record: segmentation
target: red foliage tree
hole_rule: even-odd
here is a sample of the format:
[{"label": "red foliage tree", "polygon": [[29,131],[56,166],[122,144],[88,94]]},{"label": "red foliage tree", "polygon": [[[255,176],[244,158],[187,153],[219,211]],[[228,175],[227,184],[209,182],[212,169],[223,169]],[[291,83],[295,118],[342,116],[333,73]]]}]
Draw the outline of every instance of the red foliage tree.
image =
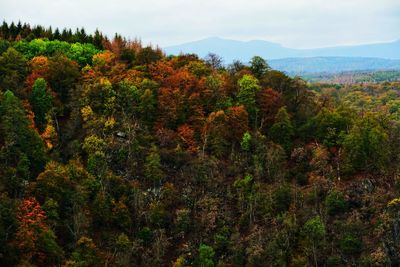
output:
[{"label": "red foliage tree", "polygon": [[174,69],[171,64],[170,61],[166,61],[162,60],[163,61],[158,61],[154,63],[149,66],[149,71],[151,75],[153,80],[157,81],[158,83],[163,84],[163,83],[166,78],[174,73]]},{"label": "red foliage tree", "polygon": [[34,257],[38,263],[43,263],[45,256],[43,252],[41,252],[37,246],[37,241],[41,233],[42,233],[48,230],[46,223],[45,225],[46,216],[40,205],[35,198],[31,198],[22,201],[18,207],[17,214],[18,226],[15,238],[17,247],[21,254],[21,262],[31,262]]},{"label": "red foliage tree", "polygon": [[174,87],[179,88],[182,92],[183,93],[187,95],[191,93],[195,89],[197,81],[195,76],[190,73],[186,68],[181,68],[172,73],[174,74],[167,76],[163,82],[163,85],[169,87]]},{"label": "red foliage tree", "polygon": [[260,127],[261,129],[265,127],[267,125],[272,124],[277,113],[279,109],[283,106],[283,102],[281,96],[281,94],[274,90],[270,88],[265,88],[267,89],[262,89],[257,95],[256,101],[259,108],[260,122]]},{"label": "red foliage tree", "polygon": [[241,106],[237,106],[231,107],[227,110],[227,125],[229,128],[229,136],[232,142],[240,142],[242,138],[244,133],[248,130],[248,114],[244,106],[242,104]]},{"label": "red foliage tree", "polygon": [[200,132],[204,124],[205,118],[205,112],[202,103],[201,95],[198,93],[192,93],[188,98],[187,102],[188,102],[187,106],[189,117],[188,115],[187,122],[192,126],[194,130]]},{"label": "red foliage tree", "polygon": [[157,124],[159,127],[164,126],[168,128],[172,128],[176,127],[176,125],[179,115],[178,113],[183,106],[184,100],[184,96],[180,92],[179,88],[173,88],[163,87],[159,89],[158,96],[158,119]]},{"label": "red foliage tree", "polygon": [[193,128],[186,124],[185,124],[178,127],[178,133],[180,137],[187,147],[187,150],[192,153],[196,153],[198,150],[198,146],[196,141],[194,138],[194,132],[195,132]]}]

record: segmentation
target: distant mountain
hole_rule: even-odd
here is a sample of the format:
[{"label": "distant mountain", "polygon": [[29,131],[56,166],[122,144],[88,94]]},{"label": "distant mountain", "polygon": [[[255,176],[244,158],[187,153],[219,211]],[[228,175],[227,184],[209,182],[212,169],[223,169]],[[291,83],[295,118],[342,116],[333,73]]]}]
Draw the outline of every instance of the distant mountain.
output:
[{"label": "distant mountain", "polygon": [[276,59],[298,57],[374,57],[392,59],[400,59],[400,40],[394,42],[349,46],[341,46],[324,48],[310,49],[298,49],[288,48],[276,43],[261,40],[247,41],[241,41],[218,38],[218,37],[204,39],[175,46],[164,47],[167,54],[191,53],[195,53],[202,57],[206,56],[210,52],[215,53],[223,57],[226,63],[229,63],[236,59],[246,62],[252,57],[256,55],[266,58],[267,60]]},{"label": "distant mountain", "polygon": [[[239,60],[246,63],[254,56],[257,55],[267,59],[272,66],[278,69],[291,72],[303,72],[334,71],[364,70],[373,68],[380,69],[399,69],[399,62],[394,60],[400,60],[400,40],[394,42],[370,44],[351,46],[343,46],[312,49],[298,49],[288,48],[276,43],[258,40],[250,41],[239,41],[214,37],[175,46],[165,47],[165,53],[176,55],[182,53],[195,53],[204,58],[209,52],[217,54],[223,58],[225,63],[228,64],[235,60]],[[278,61],[272,61],[277,59],[285,59]],[[317,69],[321,67],[325,70]]]},{"label": "distant mountain", "polygon": [[181,45],[167,47],[164,49],[167,54],[193,53],[197,54],[201,57],[205,57],[209,53],[215,53],[222,57],[226,63],[231,62],[234,60],[240,60],[246,62],[255,55],[261,56],[267,59],[275,59],[289,57],[296,57],[296,50],[284,47],[279,44],[265,41],[257,41],[259,40],[245,42],[241,41],[217,38],[216,36],[198,41],[186,43]]}]

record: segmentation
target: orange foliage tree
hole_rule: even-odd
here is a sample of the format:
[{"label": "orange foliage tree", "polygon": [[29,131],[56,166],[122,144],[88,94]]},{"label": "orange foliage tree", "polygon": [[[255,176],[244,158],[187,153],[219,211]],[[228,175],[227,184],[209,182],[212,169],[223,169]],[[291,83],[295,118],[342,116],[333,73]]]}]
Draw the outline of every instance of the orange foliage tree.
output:
[{"label": "orange foliage tree", "polygon": [[181,68],[174,71],[171,63],[163,62],[158,62],[151,66],[151,72],[155,80],[162,86],[158,92],[158,114],[159,116],[158,125],[170,128],[174,128],[178,125],[187,121],[188,117],[191,117],[191,120],[195,121],[203,117],[203,113],[202,108],[198,105],[200,101],[198,101],[199,95],[196,88],[197,81],[196,77],[189,72],[186,68]]},{"label": "orange foliage tree", "polygon": [[281,96],[281,94],[274,90],[270,88],[265,88],[267,89],[262,89],[257,95],[256,101],[258,105],[259,109],[260,121],[260,128],[262,129],[266,126],[273,123],[276,115],[279,109],[279,108],[283,106],[283,102]]},{"label": "orange foliage tree", "polygon": [[29,61],[29,66],[31,67],[32,71],[28,76],[25,83],[27,89],[29,94],[35,81],[39,78],[43,78],[47,79],[48,77],[49,69],[49,65],[48,58],[44,56],[36,56]]},{"label": "orange foliage tree", "polygon": [[63,258],[64,254],[63,250],[58,245],[56,241],[56,236],[46,223],[46,215],[39,203],[35,198],[30,198],[22,201],[19,205],[17,211],[17,217],[18,227],[15,236],[15,244],[20,254],[20,259],[19,266],[59,266]]},{"label": "orange foliage tree", "polygon": [[198,146],[196,141],[194,138],[194,132],[193,128],[186,124],[185,124],[178,127],[178,133],[180,137],[187,147],[188,151],[189,151],[192,153],[196,153],[198,150]]},{"label": "orange foliage tree", "polygon": [[21,262],[31,262],[35,257],[37,262],[42,263],[44,262],[44,253],[40,251],[37,245],[37,242],[41,233],[49,230],[45,223],[46,217],[45,213],[42,209],[40,205],[35,198],[31,198],[22,201],[19,206],[17,212],[18,226],[15,239],[17,247],[21,253]]},{"label": "orange foliage tree", "polygon": [[104,73],[105,72],[110,70],[113,64],[114,65],[115,64],[116,56],[112,52],[108,51],[105,51],[94,55],[92,60],[94,69]]},{"label": "orange foliage tree", "polygon": [[203,145],[202,150],[203,156],[207,147],[212,151],[217,153],[214,154],[222,155],[224,148],[225,143],[226,145],[226,138],[228,134],[226,125],[226,121],[227,117],[224,111],[220,109],[220,111],[210,113],[205,122],[204,126],[202,130],[202,137]]},{"label": "orange foliage tree", "polygon": [[248,114],[244,106],[240,105],[241,106],[236,106],[228,108],[227,113],[227,123],[230,130],[229,131],[229,136],[231,140],[231,142],[238,142],[242,139],[243,135],[248,129]]}]

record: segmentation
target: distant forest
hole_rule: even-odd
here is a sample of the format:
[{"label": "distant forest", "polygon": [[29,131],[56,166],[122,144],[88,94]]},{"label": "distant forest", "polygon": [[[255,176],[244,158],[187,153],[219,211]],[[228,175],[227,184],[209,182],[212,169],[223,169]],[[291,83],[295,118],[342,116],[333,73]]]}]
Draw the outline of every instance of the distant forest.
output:
[{"label": "distant forest", "polygon": [[351,71],[335,73],[328,73],[324,72],[316,73],[310,73],[301,75],[302,78],[307,81],[313,83],[318,83],[316,82],[325,83],[352,84],[357,83],[376,83],[391,82],[400,81],[400,70],[383,70],[379,71]]},{"label": "distant forest", "polygon": [[0,266],[193,266],[197,267],[230,266],[400,266],[400,112],[400,82],[328,83],[310,83],[271,68],[266,60],[257,56],[244,63],[237,61],[225,67],[218,55],[210,54],[204,60],[193,54],[166,56],[159,47],[144,46],[137,40],[128,40],[118,35],[110,40],[97,31],[92,35],[82,30],[62,30],[4,22],[0,30]]}]

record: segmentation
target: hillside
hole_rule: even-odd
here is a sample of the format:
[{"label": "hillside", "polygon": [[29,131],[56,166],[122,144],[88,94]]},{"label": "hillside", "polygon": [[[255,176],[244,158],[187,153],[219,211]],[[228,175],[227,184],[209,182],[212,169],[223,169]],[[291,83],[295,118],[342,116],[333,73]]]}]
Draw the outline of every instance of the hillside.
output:
[{"label": "hillside", "polygon": [[72,31],[3,23],[0,33],[0,266],[169,266],[178,267],[249,266],[398,266],[400,262],[399,226],[400,198],[400,82],[345,84],[308,83],[270,68],[263,58],[254,56],[248,66],[237,63],[226,68],[215,56],[204,60],[195,55],[165,56],[161,49],[125,39],[117,34],[111,41],[99,31],[89,35],[84,29]]}]

